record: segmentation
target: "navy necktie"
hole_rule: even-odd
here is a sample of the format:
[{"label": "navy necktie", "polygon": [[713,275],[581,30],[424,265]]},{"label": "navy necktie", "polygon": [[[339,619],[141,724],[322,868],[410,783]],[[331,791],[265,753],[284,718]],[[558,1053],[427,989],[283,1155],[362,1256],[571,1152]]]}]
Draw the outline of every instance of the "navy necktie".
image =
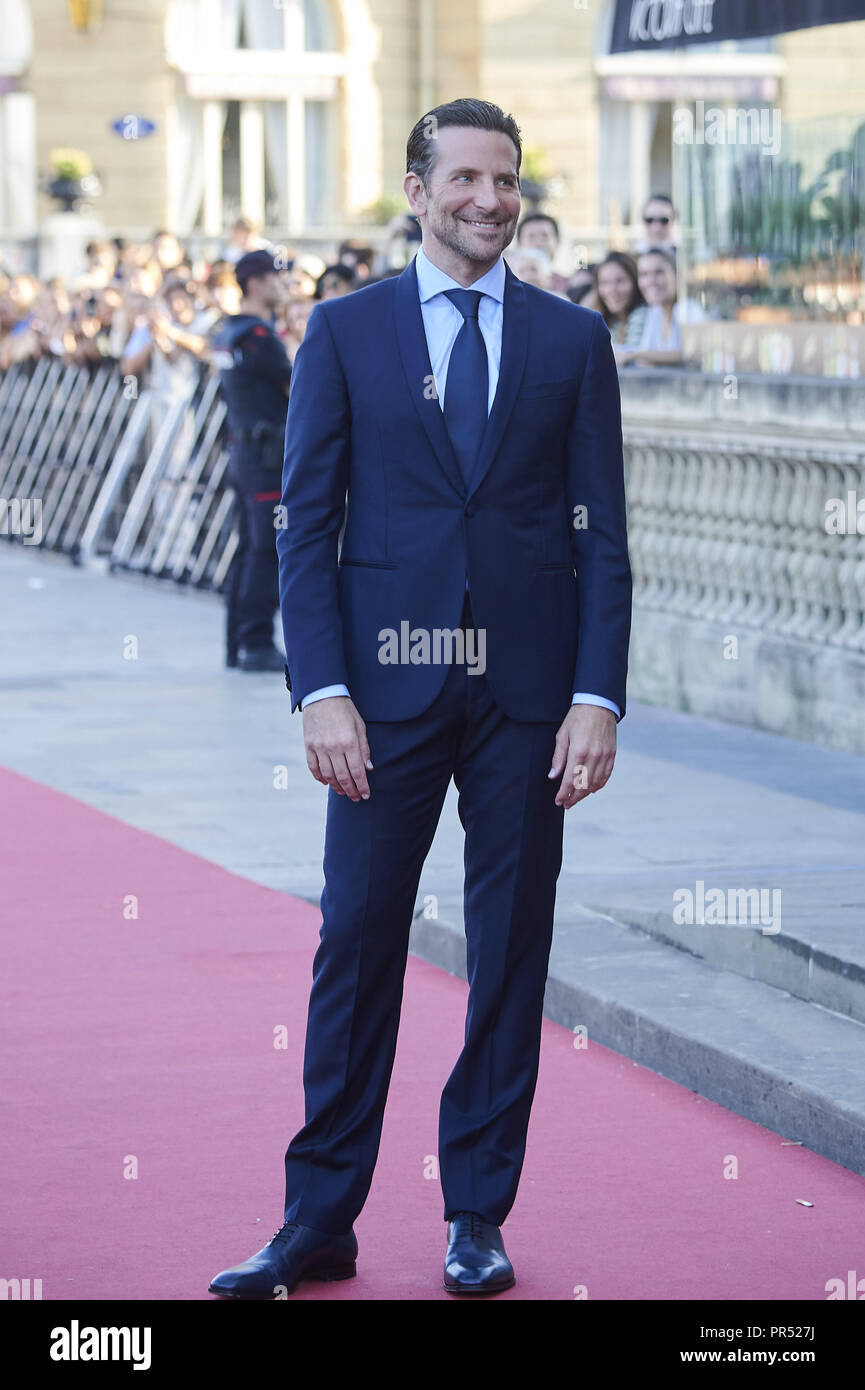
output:
[{"label": "navy necktie", "polygon": [[488,415],[488,364],[486,346],[479,326],[478,315],[481,292],[467,289],[453,289],[444,292],[463,316],[463,323],[454,343],[448,363],[443,411],[445,424],[457,457],[463,478],[468,489],[480,449]]}]

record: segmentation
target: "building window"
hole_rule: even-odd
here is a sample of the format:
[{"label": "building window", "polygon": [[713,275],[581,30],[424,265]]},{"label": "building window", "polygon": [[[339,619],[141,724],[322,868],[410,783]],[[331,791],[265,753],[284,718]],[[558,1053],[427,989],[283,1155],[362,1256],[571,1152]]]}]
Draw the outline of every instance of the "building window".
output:
[{"label": "building window", "polygon": [[263,224],[276,241],[332,219],[332,208],[341,201],[333,196],[332,171],[339,167],[334,144],[339,126],[333,114],[346,59],[335,47],[336,33],[329,0],[218,0],[174,0],[168,15],[166,41],[169,61],[178,71],[178,90],[173,112],[172,164],[173,220],[179,234],[198,226],[206,235],[221,236],[240,211]]}]

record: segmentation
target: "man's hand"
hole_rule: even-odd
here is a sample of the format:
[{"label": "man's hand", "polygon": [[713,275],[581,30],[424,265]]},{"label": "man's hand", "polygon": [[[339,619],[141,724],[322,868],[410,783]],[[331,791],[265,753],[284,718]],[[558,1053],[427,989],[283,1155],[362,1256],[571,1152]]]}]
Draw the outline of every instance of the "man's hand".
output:
[{"label": "man's hand", "polygon": [[353,801],[369,799],[370,793],[365,771],[372,769],[365,725],[351,699],[345,696],[335,696],[315,701],[302,711],[304,740],[308,767],[316,780],[331,787],[340,795],[346,795]]},{"label": "man's hand", "polygon": [[555,801],[567,810],[585,797],[603,787],[612,773],[616,750],[616,719],[614,714],[603,707],[587,704],[573,704],[557,734],[552,766],[548,777],[553,778],[564,772]]}]

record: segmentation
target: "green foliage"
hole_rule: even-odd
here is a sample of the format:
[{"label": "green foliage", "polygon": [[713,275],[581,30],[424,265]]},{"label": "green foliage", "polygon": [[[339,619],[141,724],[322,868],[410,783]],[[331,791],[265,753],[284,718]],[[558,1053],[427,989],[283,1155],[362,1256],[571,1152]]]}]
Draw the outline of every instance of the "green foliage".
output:
[{"label": "green foliage", "polygon": [[385,194],[364,209],[362,214],[365,219],[377,225],[385,225],[400,213],[407,213],[409,209],[405,195]]},{"label": "green foliage", "polygon": [[549,157],[545,149],[541,146],[531,143],[523,144],[520,171],[521,180],[543,183],[550,177]]},{"label": "green foliage", "polygon": [[93,166],[89,156],[83,151],[70,148],[54,148],[50,154],[50,158],[55,177],[77,181],[93,173]]},{"label": "green foliage", "polygon": [[739,254],[764,255],[798,266],[816,257],[854,251],[865,229],[865,124],[855,131],[848,148],[833,151],[825,160],[822,170],[809,182],[804,178],[803,163],[787,158],[767,157],[760,152],[749,151],[731,170],[730,248]]}]

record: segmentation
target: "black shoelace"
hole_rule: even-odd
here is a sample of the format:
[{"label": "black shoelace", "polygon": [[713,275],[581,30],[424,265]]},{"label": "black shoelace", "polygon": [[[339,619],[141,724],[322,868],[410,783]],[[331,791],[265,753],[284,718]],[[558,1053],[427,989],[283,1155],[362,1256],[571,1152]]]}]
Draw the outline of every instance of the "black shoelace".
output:
[{"label": "black shoelace", "polygon": [[279,1230],[275,1232],[269,1243],[280,1240],[286,1243],[292,1239],[299,1229],[297,1223],[285,1223]]},{"label": "black shoelace", "polygon": [[469,1229],[468,1233],[471,1238],[482,1235],[484,1223],[482,1218],[476,1213],[472,1212],[459,1212],[456,1216],[469,1219]]}]

